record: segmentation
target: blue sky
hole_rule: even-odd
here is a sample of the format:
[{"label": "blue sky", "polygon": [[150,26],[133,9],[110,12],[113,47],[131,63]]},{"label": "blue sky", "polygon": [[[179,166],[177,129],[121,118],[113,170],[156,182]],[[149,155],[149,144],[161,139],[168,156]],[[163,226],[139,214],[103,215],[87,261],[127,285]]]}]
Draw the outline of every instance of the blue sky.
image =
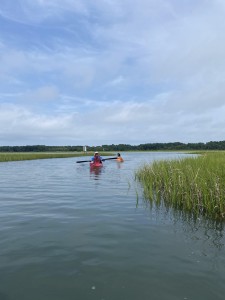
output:
[{"label": "blue sky", "polygon": [[94,0],[1,0],[0,9],[0,145],[31,145],[35,144],[56,145],[70,145],[135,144],[157,142],[204,142],[225,140],[225,1],[221,0]]}]

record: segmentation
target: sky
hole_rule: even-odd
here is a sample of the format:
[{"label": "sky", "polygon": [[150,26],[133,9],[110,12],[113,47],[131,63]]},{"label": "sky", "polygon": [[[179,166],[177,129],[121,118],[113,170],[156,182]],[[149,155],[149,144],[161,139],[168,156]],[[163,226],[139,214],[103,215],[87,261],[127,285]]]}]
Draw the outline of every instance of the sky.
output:
[{"label": "sky", "polygon": [[225,140],[225,0],[59,0],[0,0],[0,146],[11,145],[80,145],[128,144],[135,145],[147,143],[168,142],[194,143]]}]

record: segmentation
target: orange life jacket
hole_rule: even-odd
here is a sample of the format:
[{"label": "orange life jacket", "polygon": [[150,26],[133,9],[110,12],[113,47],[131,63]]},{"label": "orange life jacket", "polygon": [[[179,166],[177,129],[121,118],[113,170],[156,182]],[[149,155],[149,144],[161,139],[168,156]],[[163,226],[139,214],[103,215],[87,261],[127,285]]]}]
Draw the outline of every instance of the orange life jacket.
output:
[{"label": "orange life jacket", "polygon": [[124,161],[122,157],[117,157],[117,161],[122,162]]}]

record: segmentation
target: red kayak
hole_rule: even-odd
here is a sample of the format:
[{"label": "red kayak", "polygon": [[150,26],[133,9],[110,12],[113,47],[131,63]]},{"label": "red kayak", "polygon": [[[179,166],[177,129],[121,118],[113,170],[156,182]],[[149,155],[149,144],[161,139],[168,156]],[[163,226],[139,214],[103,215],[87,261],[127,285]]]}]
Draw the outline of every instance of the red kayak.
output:
[{"label": "red kayak", "polygon": [[103,166],[102,162],[90,162],[90,167],[93,168],[98,168]]}]

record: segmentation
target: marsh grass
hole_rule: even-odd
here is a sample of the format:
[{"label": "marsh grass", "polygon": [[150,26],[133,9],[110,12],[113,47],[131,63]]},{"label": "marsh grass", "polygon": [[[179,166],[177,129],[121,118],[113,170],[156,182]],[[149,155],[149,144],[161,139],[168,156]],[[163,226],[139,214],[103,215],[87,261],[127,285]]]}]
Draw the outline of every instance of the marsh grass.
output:
[{"label": "marsh grass", "polygon": [[[17,153],[11,152],[7,152],[3,153],[0,153],[0,162],[16,161],[27,160],[43,159],[58,158],[78,157],[83,156],[87,156],[91,157],[93,154],[93,152],[85,152],[87,153],[81,152],[57,152],[53,153],[43,152],[15,152]],[[105,152],[101,153],[102,156],[112,155],[112,153],[108,153]]]},{"label": "marsh grass", "polygon": [[169,161],[156,161],[149,165],[145,165],[136,172],[135,176],[138,181],[140,181],[144,189],[144,197],[158,206],[163,205],[167,207],[176,209],[190,213],[193,217],[204,216],[213,219],[225,220],[225,152],[212,152],[202,154],[201,156]]}]

